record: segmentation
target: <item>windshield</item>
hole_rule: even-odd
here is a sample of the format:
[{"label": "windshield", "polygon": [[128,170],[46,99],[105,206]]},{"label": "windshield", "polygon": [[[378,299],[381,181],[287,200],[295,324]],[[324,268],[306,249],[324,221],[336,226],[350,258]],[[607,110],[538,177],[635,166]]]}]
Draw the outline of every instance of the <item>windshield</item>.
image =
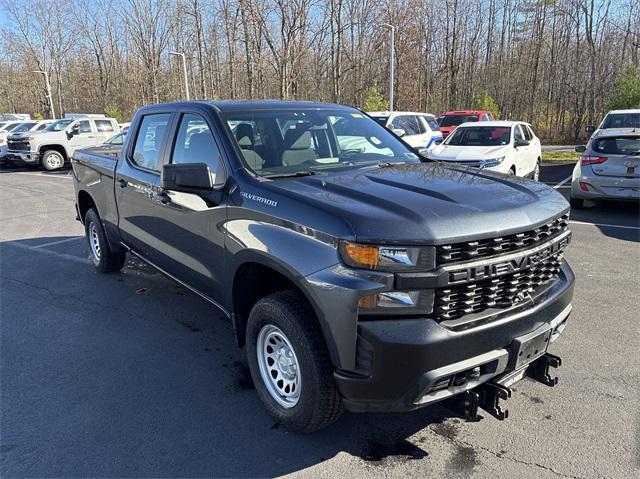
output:
[{"label": "windshield", "polygon": [[105,141],[105,144],[114,145],[123,145],[125,136],[127,134],[123,133],[118,133]]},{"label": "windshield", "polygon": [[14,133],[27,132],[37,124],[35,122],[31,122],[29,123],[22,123],[12,129],[11,132]]},{"label": "windshield", "polygon": [[499,146],[510,144],[511,131],[511,127],[501,127],[481,126],[475,127],[466,127],[458,128],[445,140],[444,144],[454,146]]},{"label": "windshield", "polygon": [[75,120],[69,119],[63,119],[61,120],[55,121],[55,122],[49,125],[46,129],[48,131],[59,131],[63,130],[70,124]]},{"label": "windshield", "polygon": [[607,137],[593,140],[591,148],[595,152],[609,154],[632,155],[640,155],[640,136],[619,136],[617,137]]},{"label": "windshield", "polygon": [[8,122],[3,126],[2,131],[10,132],[12,131],[21,124],[20,122],[16,122],[12,123],[13,122]]},{"label": "windshield", "polygon": [[640,113],[616,113],[612,114],[608,114],[606,117],[602,126],[603,129],[616,128],[640,128]]},{"label": "windshield", "polygon": [[225,114],[225,119],[242,153],[246,166],[259,176],[269,176],[305,174],[371,165],[406,162],[420,163],[419,157],[385,128],[361,113],[350,110],[283,109],[281,110],[235,111]]},{"label": "windshield", "polygon": [[440,126],[445,127],[456,126],[466,122],[474,122],[478,120],[478,115],[471,115],[461,114],[459,115],[445,115],[442,119]]}]

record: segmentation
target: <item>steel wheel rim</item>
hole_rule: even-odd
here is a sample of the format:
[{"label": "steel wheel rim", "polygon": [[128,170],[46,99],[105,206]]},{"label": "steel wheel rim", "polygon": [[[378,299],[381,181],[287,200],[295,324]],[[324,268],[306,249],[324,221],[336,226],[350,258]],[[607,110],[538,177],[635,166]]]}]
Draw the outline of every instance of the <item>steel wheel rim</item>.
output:
[{"label": "steel wheel rim", "polygon": [[48,166],[52,169],[59,168],[61,165],[61,158],[59,155],[55,154],[49,154],[47,157],[46,161]]},{"label": "steel wheel rim", "polygon": [[98,261],[100,261],[100,255],[101,251],[100,242],[97,229],[95,223],[91,222],[89,226],[89,242],[92,254],[94,258]]},{"label": "steel wheel rim", "polygon": [[273,325],[265,325],[259,332],[256,351],[261,378],[271,397],[281,406],[288,409],[293,407],[299,402],[301,390],[301,373],[298,360],[295,351],[287,337],[280,329]]}]

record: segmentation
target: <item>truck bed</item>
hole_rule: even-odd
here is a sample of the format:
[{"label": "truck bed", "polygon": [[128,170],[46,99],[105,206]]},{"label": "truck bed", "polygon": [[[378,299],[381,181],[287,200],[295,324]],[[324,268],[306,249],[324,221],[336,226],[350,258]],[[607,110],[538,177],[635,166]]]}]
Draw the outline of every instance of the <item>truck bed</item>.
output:
[{"label": "truck bed", "polygon": [[117,224],[117,209],[114,192],[114,180],[120,147],[101,146],[77,151],[73,154],[72,162],[74,181],[83,185],[99,209],[98,213],[102,219]]}]

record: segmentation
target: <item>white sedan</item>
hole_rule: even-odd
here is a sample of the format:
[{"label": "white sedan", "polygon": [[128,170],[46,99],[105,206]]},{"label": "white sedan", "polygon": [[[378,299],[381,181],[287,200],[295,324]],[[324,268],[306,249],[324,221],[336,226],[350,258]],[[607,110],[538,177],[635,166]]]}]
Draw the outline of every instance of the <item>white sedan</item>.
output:
[{"label": "white sedan", "polygon": [[487,121],[483,122],[462,123],[447,137],[443,143],[430,150],[428,154],[430,159],[486,169],[503,173],[527,177],[538,181],[541,157],[541,144],[539,139],[533,132],[530,125],[524,122],[504,121]]}]

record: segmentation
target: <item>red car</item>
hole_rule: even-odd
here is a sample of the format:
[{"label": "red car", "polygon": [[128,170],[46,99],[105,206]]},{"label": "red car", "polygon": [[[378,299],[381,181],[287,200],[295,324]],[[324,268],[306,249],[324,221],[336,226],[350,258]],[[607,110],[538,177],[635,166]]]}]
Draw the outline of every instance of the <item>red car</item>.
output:
[{"label": "red car", "polygon": [[489,121],[496,120],[492,112],[483,110],[461,110],[459,111],[449,111],[445,113],[438,119],[439,121],[440,130],[445,138],[459,125],[466,122]]}]

